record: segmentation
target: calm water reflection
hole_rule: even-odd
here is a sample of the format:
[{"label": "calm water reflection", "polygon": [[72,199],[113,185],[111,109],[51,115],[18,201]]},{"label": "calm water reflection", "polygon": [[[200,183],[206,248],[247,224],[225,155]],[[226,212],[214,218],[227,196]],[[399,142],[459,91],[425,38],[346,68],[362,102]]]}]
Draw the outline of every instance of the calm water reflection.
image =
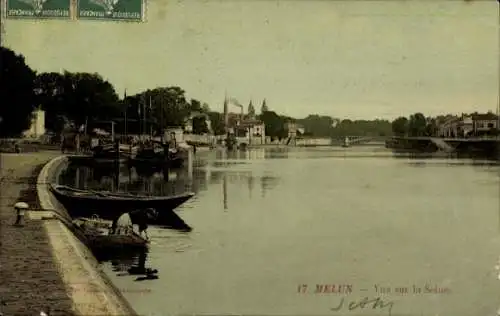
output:
[{"label": "calm water reflection", "polygon": [[105,164],[98,166],[80,166],[76,164],[70,164],[67,170],[60,175],[59,183],[68,185],[83,189],[94,189],[124,192],[131,192],[149,195],[166,195],[182,193],[191,190],[197,191],[204,188],[206,181],[201,181],[188,177],[187,170],[183,169],[172,171],[167,171],[148,169],[129,168],[112,164]]},{"label": "calm water reflection", "polygon": [[[134,277],[117,277],[111,264],[105,266],[113,280],[141,315],[213,314],[292,315],[388,315],[387,308],[371,309],[372,305],[351,311],[334,312],[330,309],[338,305],[343,293],[314,294],[317,284],[352,285],[352,293],[344,295],[350,301],[381,296],[386,302],[393,302],[392,315],[494,315],[500,305],[500,283],[496,267],[500,254],[499,180],[497,165],[479,161],[396,157],[382,148],[333,148],[259,150],[229,155],[217,152],[203,153],[192,177],[182,171],[170,173],[170,182],[165,182],[161,173],[142,177],[136,172],[120,171],[119,189],[142,190],[155,194],[194,189],[198,196],[178,210],[178,214],[195,230],[187,234],[163,229],[149,229],[153,242],[148,258],[148,265],[159,270],[160,280],[134,282]],[[105,176],[97,177],[95,173],[83,185],[112,187]],[[425,286],[449,290],[445,293],[425,293]],[[306,294],[298,294],[298,285],[308,285]],[[385,294],[376,293],[375,286],[386,289]],[[421,293],[414,293],[413,286],[423,289]]]}]

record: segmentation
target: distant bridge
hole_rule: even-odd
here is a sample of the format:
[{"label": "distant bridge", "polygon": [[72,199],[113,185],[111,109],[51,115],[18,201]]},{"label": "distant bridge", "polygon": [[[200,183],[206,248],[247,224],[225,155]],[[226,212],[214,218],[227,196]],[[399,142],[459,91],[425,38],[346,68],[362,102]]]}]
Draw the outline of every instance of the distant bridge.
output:
[{"label": "distant bridge", "polygon": [[411,137],[392,136],[387,138],[396,139],[418,140],[434,140],[438,139],[443,141],[446,142],[466,142],[487,141],[496,141],[500,140],[500,138],[496,136],[471,137],[465,138],[447,138],[431,136],[419,136]]},{"label": "distant bridge", "polygon": [[413,140],[430,141],[435,144],[439,148],[448,151],[452,149],[455,144],[462,142],[475,142],[479,141],[484,142],[498,142],[500,138],[495,136],[483,137],[455,138],[446,138],[430,136],[403,137],[393,136],[340,136],[332,138],[332,144],[343,144],[346,137],[349,139],[349,144],[360,144],[374,142],[384,142],[389,139],[398,139]]},{"label": "distant bridge", "polygon": [[340,137],[336,137],[332,138],[332,145],[336,145],[343,144],[346,138],[348,138],[349,144],[352,145],[360,144],[364,144],[372,142],[384,142],[390,137],[380,136],[338,136]]}]

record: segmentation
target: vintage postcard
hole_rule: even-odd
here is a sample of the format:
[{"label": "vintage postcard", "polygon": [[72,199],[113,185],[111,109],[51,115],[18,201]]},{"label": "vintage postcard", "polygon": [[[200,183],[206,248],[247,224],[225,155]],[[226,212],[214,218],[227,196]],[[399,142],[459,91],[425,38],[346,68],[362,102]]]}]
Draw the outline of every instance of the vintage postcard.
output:
[{"label": "vintage postcard", "polygon": [[0,315],[270,316],[467,316],[500,315],[500,219],[499,6],[496,0],[330,0],[1,0],[0,154]]}]

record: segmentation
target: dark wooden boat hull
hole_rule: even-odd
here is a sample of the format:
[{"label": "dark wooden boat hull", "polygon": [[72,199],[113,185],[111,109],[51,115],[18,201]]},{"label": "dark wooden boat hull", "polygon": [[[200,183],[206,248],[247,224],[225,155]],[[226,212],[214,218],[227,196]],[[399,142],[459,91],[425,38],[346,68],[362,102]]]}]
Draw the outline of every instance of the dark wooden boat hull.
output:
[{"label": "dark wooden boat hull", "polygon": [[109,234],[111,223],[99,218],[80,218],[73,221],[74,232],[76,232],[84,239],[80,239],[94,252],[101,252],[105,253],[114,252],[125,252],[147,250],[148,246],[148,241],[133,230],[126,234]]},{"label": "dark wooden boat hull", "polygon": [[158,217],[148,224],[176,227],[186,230],[188,226],[172,211],[193,197],[195,193],[188,193],[180,195],[167,197],[145,198],[138,197],[134,199],[134,197],[121,197],[80,196],[76,196],[63,191],[56,186],[51,186],[51,191],[72,217],[90,217],[95,214],[101,218],[107,220],[114,220],[124,213],[139,209],[152,208],[158,211]]},{"label": "dark wooden boat hull", "polygon": [[90,168],[101,167],[111,167],[117,163],[121,164],[125,163],[129,160],[128,159],[122,158],[118,159],[104,158],[95,158],[92,156],[85,156],[75,157],[70,156],[68,159],[71,163],[79,166],[92,167]]},{"label": "dark wooden boat hull", "polygon": [[133,165],[138,165],[145,166],[149,165],[157,167],[178,168],[182,167],[183,163],[187,158],[187,153],[183,150],[178,150],[174,152],[170,151],[168,145],[157,142],[161,147],[160,151],[156,151],[154,147],[144,148],[138,151],[136,155],[129,161]]},{"label": "dark wooden boat hull", "polygon": [[148,244],[147,241],[134,235],[109,235],[105,236],[87,236],[88,244],[89,248],[96,251],[127,249],[128,250],[135,250],[147,248]]},{"label": "dark wooden boat hull", "polygon": [[132,156],[133,155],[129,152],[121,150],[117,153],[114,149],[115,148],[108,149],[104,149],[97,147],[99,148],[94,148],[93,151],[92,157],[97,161],[111,161],[115,160],[126,161],[126,160],[131,158]]}]

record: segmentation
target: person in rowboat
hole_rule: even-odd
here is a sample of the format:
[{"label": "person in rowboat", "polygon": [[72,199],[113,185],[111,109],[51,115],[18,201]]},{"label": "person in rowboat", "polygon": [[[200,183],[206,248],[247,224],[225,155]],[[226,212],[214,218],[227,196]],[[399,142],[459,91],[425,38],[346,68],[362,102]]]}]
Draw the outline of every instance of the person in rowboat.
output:
[{"label": "person in rowboat", "polygon": [[143,210],[139,210],[130,212],[130,216],[133,224],[138,225],[139,234],[142,236],[144,232],[144,234],[145,238],[149,240],[149,237],[147,233],[148,223],[151,220],[155,220],[153,219],[157,218],[158,214],[156,210],[152,208],[150,208]]},{"label": "person in rowboat", "polygon": [[128,213],[123,214],[113,222],[112,229],[112,234],[129,234],[133,232],[133,225],[137,225],[139,235],[143,236],[143,234],[146,239],[150,239],[147,233],[148,221],[157,218],[157,211],[151,208],[147,208],[149,209],[144,209],[132,211]]}]

